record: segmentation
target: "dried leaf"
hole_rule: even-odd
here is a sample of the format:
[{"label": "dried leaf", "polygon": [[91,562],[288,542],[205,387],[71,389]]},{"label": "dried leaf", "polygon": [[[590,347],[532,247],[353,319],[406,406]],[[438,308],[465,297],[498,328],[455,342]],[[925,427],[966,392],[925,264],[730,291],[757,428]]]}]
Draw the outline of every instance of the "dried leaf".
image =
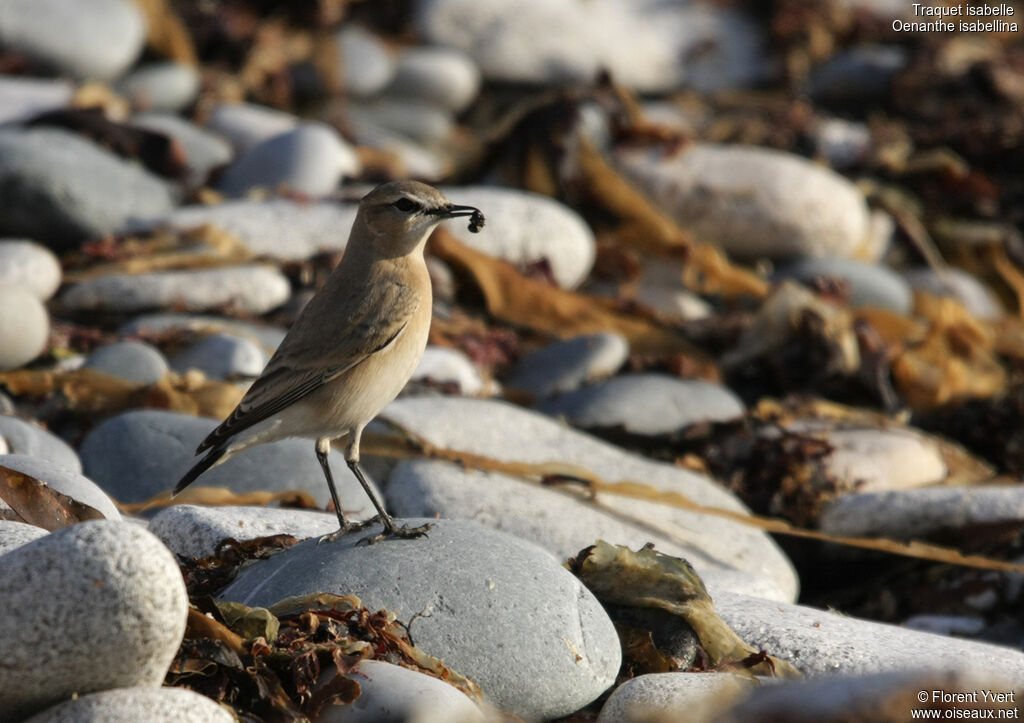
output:
[{"label": "dried leaf", "polygon": [[97,510],[55,490],[42,481],[13,469],[0,465],[0,498],[11,507],[21,521],[52,531],[60,529],[88,520],[102,520],[106,517]]},{"label": "dried leaf", "polygon": [[146,19],[147,37],[147,45],[160,56],[188,65],[196,65],[198,60],[189,32],[181,20],[166,0],[133,0]]},{"label": "dried leaf", "polygon": [[788,661],[767,656],[767,660],[748,667],[722,665],[734,661],[741,661],[760,652],[746,643],[715,613],[712,601],[696,571],[684,560],[647,548],[634,552],[621,545],[614,546],[599,540],[594,546],[585,549],[568,562],[568,566],[602,603],[635,607],[660,609],[680,617],[694,630],[713,665],[722,669],[729,667],[737,672],[784,677],[803,677]]},{"label": "dried leaf", "polygon": [[13,396],[48,397],[59,393],[67,410],[85,414],[108,414],[132,408],[148,407],[172,410],[195,415],[222,418],[226,417],[240,401],[245,391],[232,384],[205,379],[201,373],[194,370],[182,375],[170,373],[153,385],[141,385],[90,369],[78,369],[70,371],[50,371],[22,370],[0,373],[0,382]]},{"label": "dried leaf", "polygon": [[622,310],[615,301],[566,291],[525,277],[509,264],[473,250],[457,241],[451,234],[439,229],[432,238],[432,251],[445,261],[470,274],[483,292],[489,312],[499,319],[564,338],[599,331],[615,331],[626,337],[635,351],[644,353],[667,354],[687,353],[702,358],[707,357],[690,344],[682,335],[663,325],[648,318]]},{"label": "dried leaf", "polygon": [[265,506],[276,503],[286,507],[305,509],[320,509],[311,495],[304,490],[287,490],[272,492],[257,491],[242,493],[233,492],[227,488],[191,485],[171,499],[169,495],[170,490],[156,494],[146,501],[133,503],[118,503],[119,510],[129,514],[136,514],[146,511],[182,504],[212,506]]}]

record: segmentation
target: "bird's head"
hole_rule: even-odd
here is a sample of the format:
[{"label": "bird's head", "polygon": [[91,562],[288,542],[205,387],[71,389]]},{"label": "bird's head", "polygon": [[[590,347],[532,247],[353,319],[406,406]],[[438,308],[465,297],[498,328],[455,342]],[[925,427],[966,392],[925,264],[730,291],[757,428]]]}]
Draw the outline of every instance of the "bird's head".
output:
[{"label": "bird's head", "polygon": [[361,199],[358,218],[370,233],[375,250],[386,256],[395,256],[408,254],[421,243],[437,224],[446,219],[466,216],[471,217],[470,228],[475,231],[483,224],[483,214],[475,207],[454,205],[437,189],[424,183],[413,181],[398,181],[380,185]]}]

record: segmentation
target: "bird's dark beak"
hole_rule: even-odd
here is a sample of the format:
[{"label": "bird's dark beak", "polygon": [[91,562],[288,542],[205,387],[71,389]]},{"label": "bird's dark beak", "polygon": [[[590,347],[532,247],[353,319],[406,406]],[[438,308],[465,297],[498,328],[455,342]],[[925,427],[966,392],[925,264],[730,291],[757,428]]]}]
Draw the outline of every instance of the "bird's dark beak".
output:
[{"label": "bird's dark beak", "polygon": [[474,214],[480,214],[480,211],[475,207],[450,204],[439,211],[443,218],[454,218],[458,217],[471,216]]},{"label": "bird's dark beak", "polygon": [[482,212],[475,207],[450,204],[439,211],[444,219],[470,216],[469,230],[474,233],[478,233],[485,223],[485,218]]}]

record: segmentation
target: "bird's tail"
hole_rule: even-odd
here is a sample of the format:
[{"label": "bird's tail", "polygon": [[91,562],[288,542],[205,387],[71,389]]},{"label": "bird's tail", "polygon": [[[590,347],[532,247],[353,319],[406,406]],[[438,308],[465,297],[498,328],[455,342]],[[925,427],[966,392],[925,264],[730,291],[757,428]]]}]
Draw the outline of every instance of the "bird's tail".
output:
[{"label": "bird's tail", "polygon": [[212,449],[189,470],[181,479],[177,484],[171,493],[171,498],[173,498],[205,472],[223,460],[226,450],[221,447],[216,447]]}]

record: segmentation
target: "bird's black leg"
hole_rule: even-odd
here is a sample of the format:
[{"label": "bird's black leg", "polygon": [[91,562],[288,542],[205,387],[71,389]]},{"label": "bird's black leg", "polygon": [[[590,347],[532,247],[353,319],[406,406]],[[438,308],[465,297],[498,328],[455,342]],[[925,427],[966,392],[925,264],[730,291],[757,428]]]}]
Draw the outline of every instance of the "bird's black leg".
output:
[{"label": "bird's black leg", "polygon": [[323,536],[318,540],[318,544],[333,541],[351,530],[353,526],[345,519],[338,494],[336,490],[329,462],[330,440],[326,438],[319,438],[316,442],[316,455],[324,473],[334,505],[339,524],[339,531]]},{"label": "bird's black leg", "polygon": [[362,429],[358,429],[353,433],[346,451],[346,462],[376,509],[378,513],[378,518],[384,526],[384,532],[364,538],[360,542],[370,545],[385,539],[393,537],[408,539],[424,536],[431,527],[429,523],[413,528],[406,526],[396,526],[392,518],[386,511],[383,505],[377,498],[361,470],[358,463],[359,455],[359,440]]}]

